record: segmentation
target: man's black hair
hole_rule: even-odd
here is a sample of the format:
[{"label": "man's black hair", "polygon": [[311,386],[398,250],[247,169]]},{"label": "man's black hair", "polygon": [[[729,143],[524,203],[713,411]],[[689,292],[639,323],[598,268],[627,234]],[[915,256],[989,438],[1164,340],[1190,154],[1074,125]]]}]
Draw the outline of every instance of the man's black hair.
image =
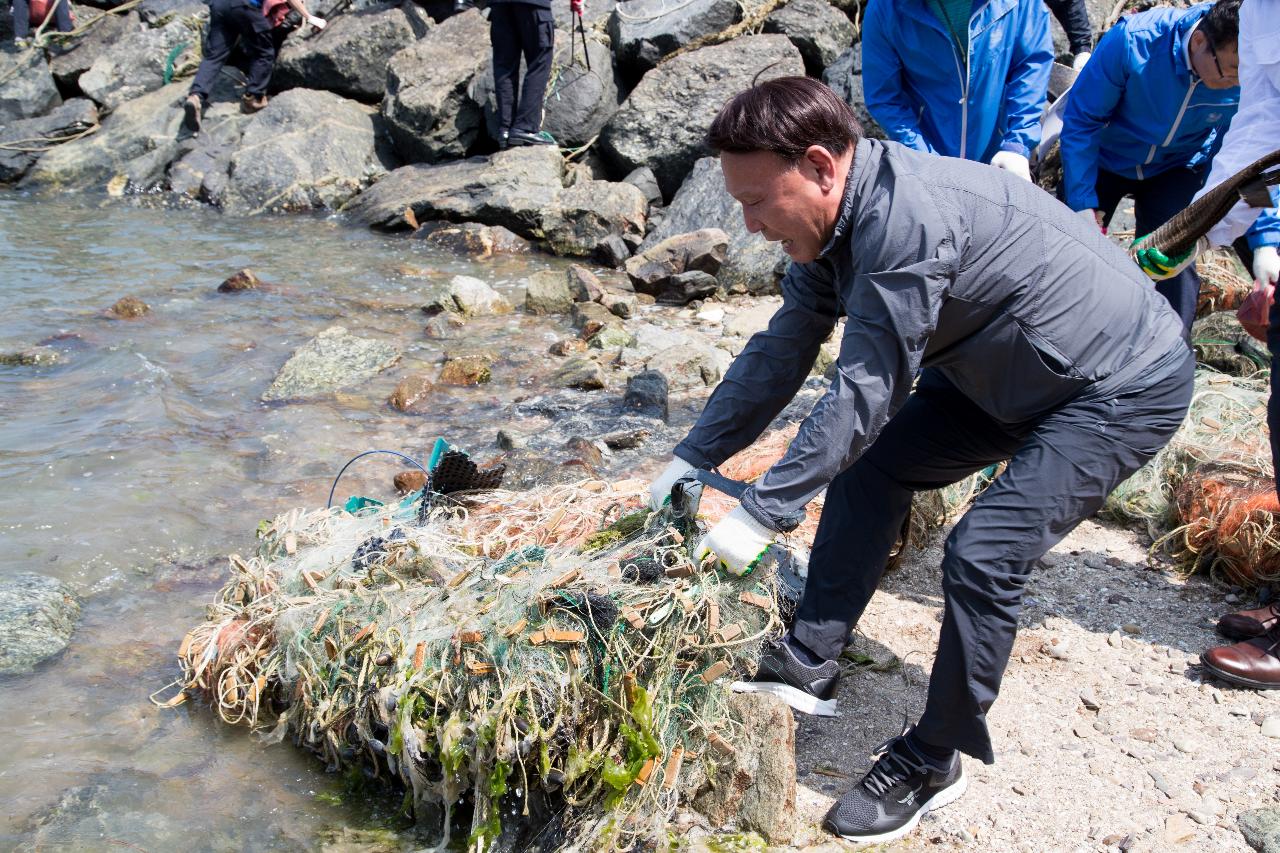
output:
[{"label": "man's black hair", "polygon": [[801,76],[786,76],[753,85],[729,100],[714,119],[706,137],[706,143],[714,152],[747,153],[767,150],[793,162],[801,158],[810,145],[820,145],[838,157],[861,139],[863,131],[851,108],[827,86],[813,79]]},{"label": "man's black hair", "polygon": [[1201,20],[1199,30],[1205,34],[1214,49],[1235,45],[1238,41],[1239,33],[1239,10],[1242,0],[1218,0]]}]

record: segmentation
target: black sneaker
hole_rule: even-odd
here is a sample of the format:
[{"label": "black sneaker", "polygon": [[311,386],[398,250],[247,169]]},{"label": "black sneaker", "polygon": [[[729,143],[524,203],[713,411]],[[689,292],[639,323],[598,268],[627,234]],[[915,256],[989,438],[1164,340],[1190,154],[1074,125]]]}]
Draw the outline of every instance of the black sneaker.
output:
[{"label": "black sneaker", "polygon": [[775,695],[794,709],[803,713],[821,716],[836,716],[836,688],[840,668],[836,661],[826,661],[816,666],[811,666],[800,660],[785,639],[767,645],[759,663],[757,672],[751,680],[733,683],[730,688],[736,692],[760,692]]},{"label": "black sneaker", "polygon": [[860,783],[834,804],[824,819],[824,827],[845,839],[865,843],[883,843],[899,838],[914,829],[922,815],[952,803],[964,793],[967,787],[958,752],[943,766],[938,766],[916,752],[903,735],[892,739],[877,749],[878,759]]},{"label": "black sneaker", "polygon": [[201,118],[202,102],[198,96],[190,95],[183,102],[184,117],[181,128],[193,136],[198,135],[201,128]]},{"label": "black sneaker", "polygon": [[544,131],[535,132],[513,129],[508,136],[508,145],[513,146],[546,145],[557,145],[556,140],[548,133]]}]

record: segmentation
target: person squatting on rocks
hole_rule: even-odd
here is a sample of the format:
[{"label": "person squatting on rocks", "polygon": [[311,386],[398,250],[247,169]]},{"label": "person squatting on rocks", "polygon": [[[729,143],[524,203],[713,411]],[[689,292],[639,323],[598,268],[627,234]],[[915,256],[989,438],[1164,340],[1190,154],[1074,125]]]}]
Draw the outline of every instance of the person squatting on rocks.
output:
[{"label": "person squatting on rocks", "polygon": [[[1238,107],[1239,93],[1237,41],[1240,0],[1220,0],[1183,9],[1163,7],[1123,18],[1100,39],[1096,53],[1067,94],[1060,143],[1063,178],[1061,190],[1065,202],[1091,222],[1106,227],[1123,196],[1133,196],[1138,234],[1148,233],[1185,208],[1200,189]],[[1202,282],[1193,265],[1155,285],[1181,318],[1188,335],[1195,316]],[[1250,246],[1280,242],[1280,219],[1263,217],[1248,232]]]},{"label": "person squatting on rocks", "polygon": [[309,13],[303,0],[213,0],[210,4],[210,19],[204,53],[188,96],[184,102],[184,128],[191,133],[199,133],[203,108],[207,102],[220,72],[235,48],[239,48],[248,63],[246,88],[241,101],[242,110],[249,113],[259,111],[267,105],[267,89],[279,48],[292,28],[286,21],[291,11],[316,28],[323,29],[328,22]]},{"label": "person squatting on rocks", "polygon": [[976,163],[925,154],[898,143],[865,138],[849,107],[828,88],[809,78],[789,77],[761,83],[731,98],[712,123],[706,143],[719,153],[727,191],[740,202],[747,229],[781,245],[792,261],[782,282],[783,305],[736,359],[649,493],[653,506],[667,500],[673,481],[697,468],[711,469],[756,440],[800,388],[839,317],[846,317],[834,377],[782,458],[742,494],[739,505],[709,531],[700,549],[736,575],[748,573],[801,509],[826,488],[802,601],[789,632],[766,648],[753,681],[734,684],[734,690],[771,692],[805,713],[834,714],[839,654],[877,586],[916,491],[941,488],[1002,460],[1008,467],[976,500],[946,540],[942,565],[945,612],[925,710],[914,727],[885,743],[869,773],[826,814],[825,827],[849,840],[886,841],[910,832],[923,813],[950,803],[966,789],[959,753],[994,762],[986,720],[1013,645],[1024,584],[1037,559],[1101,506],[1109,492],[1155,454],[1179,428],[1191,398],[1194,361],[1177,318],[1122,249],[1032,183]]},{"label": "person squatting on rocks", "polygon": [[[489,8],[493,67],[499,131],[498,143],[501,150],[511,146],[555,144],[555,140],[541,129],[544,97],[553,59],[554,39],[554,23],[549,0],[493,0]],[[570,0],[571,13],[582,14],[582,0]],[[519,79],[520,59],[523,55],[526,69],[523,85]]]},{"label": "person squatting on rocks", "polygon": [[[1212,165],[1201,195],[1266,154],[1280,148],[1280,0],[1245,0],[1239,11],[1239,109]],[[1170,259],[1153,249],[1138,252],[1139,265],[1155,280],[1177,274],[1193,262],[1196,255],[1210,246],[1233,246],[1254,276],[1255,288],[1267,294],[1270,308],[1267,343],[1272,355],[1267,415],[1277,493],[1280,499],[1280,308],[1269,299],[1280,278],[1280,233],[1261,226],[1280,218],[1280,188],[1269,187],[1273,207],[1258,210],[1241,201],[1185,256]],[[1256,689],[1280,689],[1280,600],[1274,600],[1270,605],[1225,616],[1218,623],[1218,632],[1237,643],[1210,649],[1200,656],[1206,670],[1225,681]]]},{"label": "person squatting on rocks", "polygon": [[1092,32],[1085,0],[1045,0],[1045,4],[1059,22],[1068,38],[1069,49],[1073,56],[1072,67],[1077,71],[1084,67],[1091,55],[1092,47]]},{"label": "person squatting on rocks", "polygon": [[1029,157],[1040,138],[1040,118],[1045,106],[1053,56],[1048,12],[1041,0],[869,0],[862,27],[863,77],[866,107],[890,139],[918,150],[988,163],[1030,180]]},{"label": "person squatting on rocks", "polygon": [[49,15],[53,15],[53,23],[58,32],[67,33],[73,31],[74,27],[69,0],[37,0],[34,4],[29,0],[13,0],[12,5],[15,48],[24,49],[31,45],[32,25],[38,27],[43,24]]}]

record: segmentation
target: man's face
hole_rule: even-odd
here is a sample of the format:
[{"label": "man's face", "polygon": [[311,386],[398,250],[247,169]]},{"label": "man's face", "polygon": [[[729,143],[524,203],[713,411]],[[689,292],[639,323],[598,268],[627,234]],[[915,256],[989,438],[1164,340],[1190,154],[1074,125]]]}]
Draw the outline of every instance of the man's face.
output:
[{"label": "man's face", "polygon": [[1192,34],[1189,46],[1189,53],[1192,67],[1207,88],[1216,90],[1229,89],[1240,85],[1238,74],[1239,66],[1238,41],[1231,41],[1215,48],[1205,34],[1197,30]]},{"label": "man's face", "polygon": [[760,233],[768,241],[780,241],[785,252],[796,262],[809,262],[816,258],[830,237],[838,210],[843,181],[833,195],[837,175],[832,173],[833,160],[824,148],[792,163],[772,152],[758,151],[747,153],[723,152],[720,158],[727,192],[741,204],[746,228],[750,233]]}]

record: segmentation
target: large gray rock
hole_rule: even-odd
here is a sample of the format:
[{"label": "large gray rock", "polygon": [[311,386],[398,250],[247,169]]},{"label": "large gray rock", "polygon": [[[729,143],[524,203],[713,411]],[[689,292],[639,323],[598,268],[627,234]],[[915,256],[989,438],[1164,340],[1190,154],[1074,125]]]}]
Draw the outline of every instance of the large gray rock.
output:
[{"label": "large gray rock", "polygon": [[609,20],[609,34],[621,65],[642,71],[655,67],[662,57],[703,36],[719,33],[741,20],[743,7],[735,0],[695,0],[673,4],[665,0],[632,0],[616,8]]},{"label": "large gray rock", "polygon": [[[98,122],[97,110],[92,101],[84,98],[75,98],[64,103],[46,115],[9,122],[0,127],[0,145],[24,141],[23,147],[36,147],[53,144],[95,126]],[[39,152],[0,148],[0,183],[12,183],[22,177],[39,156]]]},{"label": "large gray rock", "polygon": [[171,52],[180,45],[197,46],[201,43],[201,34],[190,27],[185,19],[175,19],[162,27],[128,32],[113,45],[110,50],[99,55],[88,69],[79,78],[78,84],[82,92],[107,109],[114,109],[126,102],[163,87],[166,63]]},{"label": "large gray rock", "polygon": [[362,224],[391,229],[411,227],[403,214],[410,209],[417,221],[442,220],[500,225],[528,238],[540,238],[542,214],[562,189],[563,161],[558,151],[548,146],[531,146],[510,149],[493,155],[433,166],[417,164],[396,169],[347,204],[344,210]]},{"label": "large gray rock", "polygon": [[714,223],[729,236],[724,263],[715,274],[721,285],[731,292],[774,293],[790,261],[778,243],[768,242],[759,235],[747,231],[739,203],[726,192],[718,158],[707,157],[699,160],[668,206],[661,223],[648,234],[639,249],[643,253],[667,238],[701,229],[705,223]]},{"label": "large gray rock", "polygon": [[68,644],[79,616],[79,603],[70,588],[56,579],[33,573],[23,573],[0,580],[0,674],[29,673],[39,663],[61,652]]},{"label": "large gray rock", "polygon": [[474,78],[483,72],[490,58],[488,24],[476,9],[449,18],[416,43],[394,54],[387,65],[386,91],[381,108],[398,151],[407,162],[433,161],[464,156],[481,131],[483,119],[481,107],[468,94]]},{"label": "large gray rock", "polygon": [[[592,140],[619,108],[619,95],[610,48],[589,37],[586,50],[590,58],[590,70],[584,65],[581,38],[569,31],[556,31],[552,74],[545,97],[542,129],[552,135],[561,146],[578,147]],[[491,62],[482,74],[475,78],[471,95],[476,102],[483,104],[486,128],[490,137],[496,139],[500,131]]]},{"label": "large gray rock", "polygon": [[647,73],[604,129],[600,141],[601,149],[622,174],[641,166],[650,166],[667,197],[674,193],[699,157],[708,153],[703,143],[707,129],[727,98],[751,85],[753,81],[805,73],[800,54],[784,35],[752,35],[682,54]]},{"label": "large gray rock", "polygon": [[628,183],[589,180],[580,182],[557,192],[551,204],[543,211],[541,228],[548,245],[558,255],[588,256],[595,254],[610,237],[633,237],[638,241],[644,234],[648,203],[642,191]]},{"label": "large gray rock", "polygon": [[[625,270],[636,291],[671,301],[673,297],[681,292],[681,288],[671,289],[672,280],[683,274],[697,272],[709,278],[716,275],[725,259],[728,245],[728,234],[717,228],[707,228],[670,237],[653,245],[626,261]],[[710,287],[713,293],[716,285],[713,279]]]},{"label": "large gray rock", "polygon": [[272,99],[267,108],[256,114],[244,128],[242,144],[231,157],[225,194],[209,199],[229,211],[249,213],[337,208],[387,171],[379,154],[373,113],[367,107],[329,92],[295,88]]},{"label": "large gray rock", "polygon": [[334,326],[326,329],[294,353],[284,365],[261,399],[265,402],[310,398],[326,394],[368,379],[396,362],[400,356],[399,350],[389,344],[352,335],[342,326]]},{"label": "large gray rock", "polygon": [[[245,128],[254,118],[241,112],[238,97],[211,100],[204,112],[199,136],[185,143],[181,157],[171,164],[168,174],[168,186],[171,192],[208,203],[215,203],[226,198],[231,160],[240,146]],[[215,99],[220,94],[215,90]]]},{"label": "large gray rock", "polygon": [[670,377],[671,387],[678,390],[685,390],[715,385],[720,379],[730,360],[729,354],[722,350],[699,341],[689,340],[681,344],[661,351],[648,358],[646,369]]},{"label": "large gray rock", "polygon": [[692,804],[716,827],[736,823],[740,828],[757,831],[774,845],[791,841],[797,827],[794,744],[796,727],[791,711],[782,700],[764,693],[746,693],[730,695],[729,708],[733,718],[742,722],[742,729],[736,730],[731,753],[717,752],[714,773]]},{"label": "large gray rock", "polygon": [[407,9],[387,3],[367,10],[337,16],[321,36],[304,39],[295,36],[287,40],[278,57],[272,76],[272,88],[276,91],[301,87],[331,91],[349,98],[374,103],[381,102],[387,82],[387,64],[392,55],[410,45],[427,31],[425,16],[410,2]]},{"label": "large gray rock", "polygon": [[147,190],[164,185],[166,169],[179,153],[180,149],[177,133],[182,120],[181,102],[190,86],[186,81],[179,81],[123,104],[104,120],[99,131],[85,138],[59,146],[43,154],[21,182],[22,187],[104,188],[113,179],[124,180],[126,189]]},{"label": "large gray rock", "polygon": [[66,49],[51,58],[50,69],[59,84],[68,88],[76,85],[79,77],[101,56],[113,49],[127,34],[142,29],[138,13],[130,9],[127,13],[108,15],[100,19]]},{"label": "large gray rock", "polygon": [[41,115],[63,103],[52,74],[42,52],[36,49],[14,53],[0,50],[0,89],[0,125],[7,124],[12,121]]},{"label": "large gray rock", "polygon": [[1254,809],[1240,813],[1238,824],[1247,843],[1259,853],[1280,853],[1280,808],[1271,807]]},{"label": "large gray rock", "polygon": [[181,17],[197,17],[207,21],[209,14],[209,4],[203,0],[143,0],[136,9],[141,20],[151,27],[161,27],[174,20]]},{"label": "large gray rock", "polygon": [[808,75],[817,76],[844,50],[853,44],[855,33],[854,25],[846,15],[823,0],[792,0],[787,5],[771,13],[764,22],[764,32],[785,34],[802,54]]},{"label": "large gray rock", "polygon": [[852,108],[862,127],[865,136],[881,139],[885,138],[883,131],[871,115],[865,104],[862,73],[862,59],[861,42],[846,49],[828,65],[822,76],[823,82],[839,95]]}]

